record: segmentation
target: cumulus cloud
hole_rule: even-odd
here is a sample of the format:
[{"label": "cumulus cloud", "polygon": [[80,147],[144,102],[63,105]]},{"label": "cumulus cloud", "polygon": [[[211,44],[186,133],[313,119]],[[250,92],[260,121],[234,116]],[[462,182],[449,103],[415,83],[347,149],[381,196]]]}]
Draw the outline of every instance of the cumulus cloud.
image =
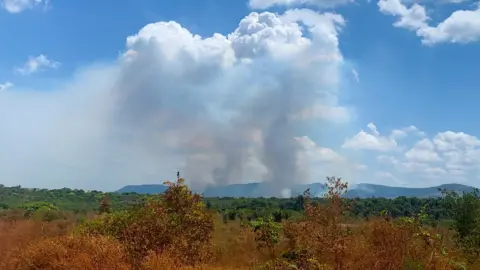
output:
[{"label": "cumulus cloud", "polygon": [[19,13],[24,11],[28,9],[31,9],[38,6],[47,6],[49,2],[49,0],[2,0],[0,3],[3,9],[10,13]]},{"label": "cumulus cloud", "polygon": [[344,162],[346,160],[342,156],[333,150],[329,148],[320,147],[307,136],[293,138],[297,141],[304,151],[302,154],[306,154],[316,161],[334,163]]},{"label": "cumulus cloud", "polygon": [[460,151],[464,150],[473,149],[480,146],[480,140],[475,136],[471,135],[461,132],[445,131],[447,132],[442,132],[437,134],[433,139],[434,142],[438,149],[443,152],[448,151]]},{"label": "cumulus cloud", "polygon": [[[271,194],[276,195],[297,181],[305,181],[308,174],[298,161],[302,152],[321,156],[322,160],[337,157],[334,151],[319,147],[307,148],[298,142],[307,140],[297,131],[306,130],[321,117],[323,121],[347,116],[339,102],[339,85],[343,60],[338,44],[339,31],[344,23],[342,16],[329,13],[320,14],[309,10],[292,10],[280,15],[253,12],[240,21],[238,28],[228,35],[215,34],[210,37],[202,37],[191,32],[174,21],[148,24],[126,40],[125,54],[114,63],[91,67],[79,71],[73,80],[69,80],[59,89],[41,92],[28,89],[9,91],[0,97],[0,148],[4,154],[0,158],[0,173],[5,184],[41,185],[50,187],[69,186],[110,189],[133,183],[159,183],[179,169],[194,188],[200,188],[209,183],[218,184],[260,180],[272,183]],[[317,110],[309,117],[293,117],[313,107]],[[25,70],[38,70],[40,66],[31,65]]]},{"label": "cumulus cloud", "polygon": [[[425,6],[415,3],[408,7],[407,5],[400,0],[379,0],[378,5],[381,12],[387,14],[397,17],[398,19],[394,24],[395,27],[405,28],[416,32],[417,35],[422,38],[422,43],[428,45],[432,45],[445,42],[456,43],[468,43],[480,41],[480,11],[479,6],[471,10],[459,10],[455,11],[447,18],[435,26],[431,26],[428,22],[432,20],[427,14]],[[450,1],[457,3],[462,1]]]},{"label": "cumulus cloud", "polygon": [[270,7],[277,6],[285,6],[289,7],[293,6],[306,5],[314,6],[324,8],[329,8],[350,3],[354,3],[356,0],[249,0],[249,6],[254,9],[266,9]]},{"label": "cumulus cloud", "polygon": [[430,140],[425,138],[417,142],[414,147],[406,152],[405,155],[406,159],[411,161],[426,162],[434,162],[439,161],[441,160],[436,150],[434,145]]},{"label": "cumulus cloud", "polygon": [[59,67],[60,63],[52,60],[50,59],[46,56],[42,54],[39,55],[35,57],[29,57],[27,61],[24,63],[22,67],[16,68],[17,72],[23,75],[28,75],[47,69],[54,69]]},{"label": "cumulus cloud", "polygon": [[324,181],[323,177],[332,175],[341,176],[346,180],[352,182],[358,182],[358,176],[363,174],[367,167],[363,164],[356,163],[352,157],[348,158],[345,156],[330,148],[319,146],[307,136],[302,136],[300,137],[295,137],[296,142],[300,145],[300,150],[297,154],[297,165],[300,170],[302,178],[301,182],[310,182],[313,174],[314,178],[313,181],[320,182]]},{"label": "cumulus cloud", "polygon": [[478,170],[480,162],[480,141],[477,137],[461,132],[446,131],[437,134],[433,139],[433,141],[439,151],[445,160],[445,167],[448,169],[453,171],[458,174],[458,171],[464,171],[464,173],[473,170]]},{"label": "cumulus cloud", "polygon": [[446,131],[440,132],[431,138],[423,138],[418,141],[409,149],[403,153],[382,154],[376,157],[379,164],[384,167],[390,165],[394,172],[400,176],[396,179],[405,179],[405,182],[412,185],[431,186],[446,183],[459,182],[477,186],[476,181],[480,172],[480,141],[477,137],[461,132]]},{"label": "cumulus cloud", "polygon": [[397,146],[397,143],[394,138],[389,137],[381,135],[373,123],[370,123],[366,126],[370,129],[370,133],[365,132],[367,131],[362,130],[352,137],[346,139],[342,146],[342,148],[357,150],[367,150],[385,152],[394,150]]}]

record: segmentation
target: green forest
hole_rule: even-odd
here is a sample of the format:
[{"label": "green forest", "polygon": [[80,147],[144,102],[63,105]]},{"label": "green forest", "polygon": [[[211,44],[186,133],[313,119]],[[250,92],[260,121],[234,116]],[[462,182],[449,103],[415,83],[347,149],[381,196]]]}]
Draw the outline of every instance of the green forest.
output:
[{"label": "green forest", "polygon": [[[72,212],[76,214],[84,214],[98,211],[102,201],[107,199],[112,211],[129,209],[143,204],[156,195],[147,195],[132,193],[124,193],[93,191],[66,188],[60,189],[47,189],[23,188],[19,186],[11,187],[0,186],[0,210],[22,209],[30,213],[34,211],[40,211]],[[208,209],[216,210],[226,220],[251,220],[260,217],[273,216],[276,221],[294,219],[302,214],[304,203],[304,196],[300,195],[292,198],[239,198],[225,197],[203,198],[205,204]],[[377,216],[385,212],[394,217],[411,216],[418,212],[425,207],[428,214],[435,221],[440,221],[448,218],[444,206],[444,201],[442,197],[427,198],[405,197],[399,197],[394,199],[377,198],[359,199],[347,199],[355,202],[349,212],[349,216],[364,218]],[[322,204],[326,199],[323,198],[311,198],[314,203]]]}]

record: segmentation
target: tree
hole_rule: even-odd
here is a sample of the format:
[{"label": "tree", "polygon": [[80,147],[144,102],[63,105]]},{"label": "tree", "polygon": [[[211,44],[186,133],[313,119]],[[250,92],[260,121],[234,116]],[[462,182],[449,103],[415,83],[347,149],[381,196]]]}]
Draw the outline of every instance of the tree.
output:
[{"label": "tree", "polygon": [[100,214],[105,213],[110,213],[110,204],[109,199],[107,195],[104,195],[104,196],[101,202],[99,210]]},{"label": "tree", "polygon": [[258,248],[265,248],[269,251],[271,255],[275,255],[275,246],[280,243],[280,231],[282,227],[279,223],[275,222],[271,216],[264,219],[262,218],[258,218],[255,220],[250,222],[250,225],[253,231],[257,233],[255,240],[257,243]]},{"label": "tree", "polygon": [[443,195],[446,208],[450,217],[453,221],[453,228],[456,234],[455,237],[457,243],[467,255],[468,258],[471,263],[479,259],[480,255],[480,203],[479,190],[475,189],[473,192],[463,193],[462,196],[453,191],[442,190]]}]

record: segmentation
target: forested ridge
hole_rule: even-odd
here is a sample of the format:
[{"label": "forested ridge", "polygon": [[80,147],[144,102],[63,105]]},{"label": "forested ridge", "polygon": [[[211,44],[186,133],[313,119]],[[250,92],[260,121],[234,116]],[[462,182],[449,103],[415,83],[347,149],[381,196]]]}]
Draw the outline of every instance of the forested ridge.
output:
[{"label": "forested ridge", "polygon": [[[106,196],[108,196],[112,210],[123,210],[143,203],[156,195],[149,195],[133,193],[123,193],[94,191],[86,191],[79,189],[71,189],[67,188],[53,189],[23,188],[19,186],[11,187],[0,186],[0,209],[26,209],[35,205],[39,208],[43,205],[51,204],[59,211],[70,211],[76,213],[85,213],[96,211],[100,202]],[[254,218],[268,214],[285,218],[294,217],[303,210],[304,196],[300,195],[292,198],[239,198],[225,197],[203,198],[207,208],[216,210],[230,220],[242,218]],[[394,199],[380,198],[353,199],[357,202],[349,211],[353,217],[363,217],[376,216],[382,211],[388,211],[393,217],[410,216],[419,212],[426,204],[428,213],[436,220],[446,219],[442,198],[431,198],[399,197]],[[312,201],[322,203],[323,198],[312,198]]]}]

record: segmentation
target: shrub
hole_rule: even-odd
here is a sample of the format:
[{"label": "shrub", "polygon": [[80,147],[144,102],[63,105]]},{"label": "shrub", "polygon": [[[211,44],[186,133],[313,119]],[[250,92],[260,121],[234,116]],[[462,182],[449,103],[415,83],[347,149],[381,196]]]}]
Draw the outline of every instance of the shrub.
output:
[{"label": "shrub", "polygon": [[24,211],[25,216],[28,217],[33,217],[36,213],[41,212],[57,212],[59,211],[58,207],[51,203],[47,202],[34,202],[30,203],[26,203],[22,205],[21,206],[21,207]]},{"label": "shrub", "polygon": [[266,248],[271,255],[275,256],[275,248],[280,242],[280,231],[282,227],[279,223],[275,222],[271,216],[266,218],[257,218],[257,220],[251,221],[250,225],[253,229],[253,231],[257,234],[255,240],[257,243],[257,247],[260,249]]},{"label": "shrub", "polygon": [[308,189],[305,193],[303,199],[304,203],[305,215],[305,219],[298,222],[290,222],[285,225],[285,236],[290,240],[290,254],[301,254],[301,256],[294,256],[290,259],[303,270],[306,267],[311,267],[312,262],[319,262],[328,264],[337,269],[345,269],[346,265],[347,248],[350,238],[346,229],[342,225],[344,220],[344,216],[349,206],[342,198],[347,189],[347,183],[343,183],[340,178],[328,177],[326,186],[329,191],[325,194],[326,204],[315,204],[310,202],[310,195]]},{"label": "shrub", "polygon": [[461,196],[455,192],[443,190],[445,204],[453,221],[452,227],[455,232],[455,240],[457,244],[464,252],[470,264],[472,264],[479,261],[480,257],[480,201],[479,190],[475,188],[474,192],[464,193]]},{"label": "shrub", "polygon": [[89,270],[112,269],[125,270],[129,269],[128,265],[125,261],[125,253],[123,247],[115,241],[105,237],[71,236],[53,237],[34,242],[12,254],[7,261],[2,262],[1,269],[10,270],[49,269]]},{"label": "shrub", "polygon": [[79,228],[80,234],[111,236],[123,243],[131,256],[132,263],[136,264],[150,252],[161,253],[165,252],[177,257],[180,262],[186,265],[195,265],[208,259],[211,254],[211,240],[214,227],[212,215],[207,211],[200,196],[191,192],[183,183],[181,178],[175,183],[167,182],[168,188],[164,195],[152,199],[145,205],[134,210],[105,214],[95,220],[86,223]]}]

